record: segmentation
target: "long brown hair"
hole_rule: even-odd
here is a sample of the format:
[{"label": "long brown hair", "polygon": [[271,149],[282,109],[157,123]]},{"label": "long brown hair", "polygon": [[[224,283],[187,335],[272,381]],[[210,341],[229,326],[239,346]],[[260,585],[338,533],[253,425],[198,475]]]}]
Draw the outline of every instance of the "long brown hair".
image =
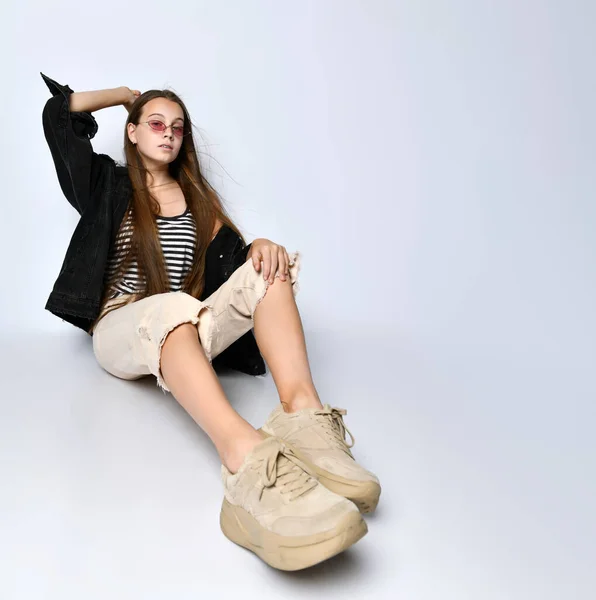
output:
[{"label": "long brown hair", "polygon": [[[143,291],[134,295],[134,300],[169,291],[169,282],[159,239],[155,216],[159,214],[160,206],[157,200],[151,193],[147,184],[148,171],[144,165],[137,146],[130,141],[127,131],[129,122],[138,125],[145,103],[159,97],[179,103],[184,115],[184,137],[177,158],[168,165],[170,174],[179,184],[195,222],[197,237],[193,264],[183,283],[182,290],[196,298],[200,297],[204,288],[205,262],[207,249],[212,239],[217,220],[234,230],[245,244],[244,237],[232,221],[218,194],[205,177],[201,168],[193,136],[193,127],[189,113],[184,103],[177,94],[170,90],[148,90],[138,97],[132,106],[126,122],[124,138],[124,152],[133,191],[129,207],[133,227],[130,247],[119,266],[106,284],[101,305],[104,305],[116,282],[135,258],[140,276],[144,276],[145,286]],[[126,213],[119,228],[126,224]]]}]

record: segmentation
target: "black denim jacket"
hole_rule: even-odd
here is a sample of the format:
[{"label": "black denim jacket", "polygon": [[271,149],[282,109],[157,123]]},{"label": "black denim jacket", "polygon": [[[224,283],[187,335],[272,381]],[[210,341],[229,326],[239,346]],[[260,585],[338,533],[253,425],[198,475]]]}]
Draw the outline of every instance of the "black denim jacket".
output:
[{"label": "black denim jacket", "polygon": [[[127,166],[119,166],[110,156],[94,152],[90,141],[98,131],[98,125],[91,112],[70,112],[69,97],[74,91],[67,85],[62,85],[40,73],[52,95],[45,104],[42,116],[44,133],[54,162],[60,186],[66,198],[79,214],[80,218],[72,236],[61,268],[45,307],[50,312],[90,334],[91,325],[99,314],[109,251],[116,238],[119,225],[128,207],[132,192]],[[245,246],[240,237],[225,224],[208,246],[206,257],[205,288],[200,300],[204,300],[229,278],[232,272],[246,261],[250,245]],[[251,329],[213,360],[213,367],[223,366],[253,375],[261,375],[267,371]]]}]

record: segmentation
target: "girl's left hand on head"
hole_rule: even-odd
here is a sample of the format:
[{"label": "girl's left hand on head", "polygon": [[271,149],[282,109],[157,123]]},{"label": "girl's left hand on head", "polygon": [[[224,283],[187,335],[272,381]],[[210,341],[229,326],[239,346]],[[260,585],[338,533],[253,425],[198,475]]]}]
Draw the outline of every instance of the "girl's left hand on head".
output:
[{"label": "girl's left hand on head", "polygon": [[284,247],[264,238],[258,238],[252,242],[251,251],[251,256],[254,268],[259,273],[262,260],[263,264],[263,278],[273,284],[275,275],[279,273],[281,280],[285,281],[289,273],[289,265],[290,261],[288,253]]}]

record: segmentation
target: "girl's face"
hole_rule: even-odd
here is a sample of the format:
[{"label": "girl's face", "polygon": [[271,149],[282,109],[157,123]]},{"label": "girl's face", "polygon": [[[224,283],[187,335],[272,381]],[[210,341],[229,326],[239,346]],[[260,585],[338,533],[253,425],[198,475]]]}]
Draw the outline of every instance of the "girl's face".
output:
[{"label": "girl's face", "polygon": [[129,139],[136,144],[139,151],[149,166],[156,166],[165,165],[171,162],[176,158],[181,147],[183,138],[180,134],[184,132],[184,118],[182,109],[178,103],[164,98],[156,98],[145,104],[138,125],[128,124],[128,131]]}]

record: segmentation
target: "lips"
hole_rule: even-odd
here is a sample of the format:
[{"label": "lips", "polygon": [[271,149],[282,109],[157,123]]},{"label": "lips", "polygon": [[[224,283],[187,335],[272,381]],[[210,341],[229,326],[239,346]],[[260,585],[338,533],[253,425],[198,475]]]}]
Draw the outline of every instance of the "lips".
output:
[{"label": "lips", "polygon": [[173,146],[166,145],[160,145],[159,148],[170,150],[174,149],[171,147]]}]

